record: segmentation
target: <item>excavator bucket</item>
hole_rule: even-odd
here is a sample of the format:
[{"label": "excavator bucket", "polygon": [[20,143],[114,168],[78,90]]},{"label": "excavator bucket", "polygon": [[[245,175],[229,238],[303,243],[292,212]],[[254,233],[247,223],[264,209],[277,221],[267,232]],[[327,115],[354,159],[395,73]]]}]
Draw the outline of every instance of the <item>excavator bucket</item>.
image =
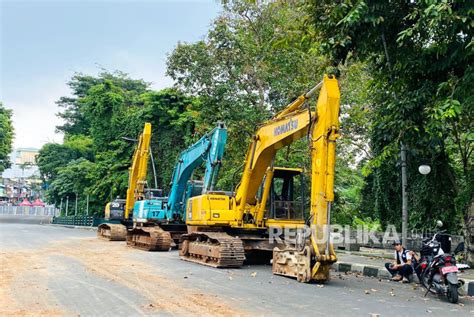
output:
[{"label": "excavator bucket", "polygon": [[282,250],[277,247],[274,248],[273,253],[272,270],[273,274],[286,276],[296,278],[298,282],[309,282],[311,279],[311,251],[309,247],[305,245],[304,250],[300,251],[294,248],[286,248]]},{"label": "excavator bucket", "polygon": [[137,227],[132,229],[128,231],[126,240],[128,245],[132,247],[147,251],[169,251],[173,242],[172,238],[170,233],[157,226],[153,227]]},{"label": "excavator bucket", "polygon": [[298,282],[311,282],[324,283],[330,280],[330,267],[337,259],[334,254],[316,256],[314,251],[310,245],[306,245],[303,249],[299,250],[293,247],[287,247],[283,249],[275,247],[273,251],[273,259],[272,270],[273,274],[286,276],[296,278]]},{"label": "excavator bucket", "polygon": [[120,224],[116,224],[104,223],[98,226],[97,235],[99,238],[111,241],[125,241],[126,239],[127,233],[127,229],[124,225]]}]

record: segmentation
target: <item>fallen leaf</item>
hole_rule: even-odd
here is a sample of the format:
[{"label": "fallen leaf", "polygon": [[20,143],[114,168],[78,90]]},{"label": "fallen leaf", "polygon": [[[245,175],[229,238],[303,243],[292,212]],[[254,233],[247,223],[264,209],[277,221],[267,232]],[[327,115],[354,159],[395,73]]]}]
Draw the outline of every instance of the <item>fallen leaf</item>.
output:
[{"label": "fallen leaf", "polygon": [[318,284],[317,286],[318,288],[322,288],[325,286],[321,284]]},{"label": "fallen leaf", "polygon": [[366,294],[370,294],[369,290],[365,290],[364,293]]},{"label": "fallen leaf", "polygon": [[372,288],[371,291],[373,292],[377,292],[377,290]]},{"label": "fallen leaf", "polygon": [[250,274],[252,277],[256,277],[257,273],[258,272],[253,272]]}]

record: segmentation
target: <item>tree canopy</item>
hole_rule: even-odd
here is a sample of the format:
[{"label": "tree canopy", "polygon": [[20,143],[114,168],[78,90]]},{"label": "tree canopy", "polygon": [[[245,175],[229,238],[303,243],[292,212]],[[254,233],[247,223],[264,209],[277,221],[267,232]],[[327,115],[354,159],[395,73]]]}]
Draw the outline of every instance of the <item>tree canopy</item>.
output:
[{"label": "tree canopy", "polygon": [[112,73],[104,72],[95,77],[76,73],[69,83],[73,97],[61,97],[58,104],[65,109],[60,115],[66,122],[57,129],[65,133],[64,144],[49,143],[43,146],[37,158],[37,163],[44,181],[48,184],[48,199],[58,205],[62,199],[80,197],[79,209],[84,210],[85,198],[89,196],[91,210],[101,212],[106,202],[118,196],[124,197],[128,182],[128,170],[135,145],[123,137],[135,139],[142,130],[145,122],[152,122],[153,129],[152,148],[154,156],[157,160],[159,186],[166,189],[172,173],[173,161],[184,146],[193,140],[194,125],[192,108],[196,101],[173,89],[167,89],[157,92],[149,89],[149,85],[141,80],[130,79],[126,74],[119,72]]},{"label": "tree canopy", "polygon": [[[409,148],[410,172],[411,222],[414,227],[422,226],[426,218],[440,217],[452,227],[459,222],[459,215],[467,215],[468,206],[472,200],[473,130],[474,97],[472,92],[473,66],[473,13],[470,1],[417,1],[413,2],[353,1],[348,0],[339,4],[331,1],[313,1],[307,8],[318,31],[317,37],[326,43],[321,48],[336,66],[352,60],[363,61],[369,66],[373,82],[368,88],[373,99],[371,110],[370,146],[373,156],[365,167],[365,173],[374,173],[367,184],[375,202],[372,207],[386,223],[396,221],[400,204],[400,192],[398,170],[394,169],[397,163],[400,144],[404,143]],[[433,172],[425,178],[418,174],[417,167],[423,163],[431,165]]]}]

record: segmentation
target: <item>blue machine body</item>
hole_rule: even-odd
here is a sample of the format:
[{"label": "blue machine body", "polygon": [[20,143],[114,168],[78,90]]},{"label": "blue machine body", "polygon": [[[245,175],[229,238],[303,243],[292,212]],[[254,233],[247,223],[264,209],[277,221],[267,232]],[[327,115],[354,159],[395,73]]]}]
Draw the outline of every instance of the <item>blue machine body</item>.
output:
[{"label": "blue machine body", "polygon": [[[222,160],[227,139],[227,129],[223,123],[219,123],[217,127],[207,134],[202,137],[195,143],[180,153],[178,161],[174,168],[169,196],[165,197],[157,197],[150,199],[138,201],[134,204],[133,217],[134,222],[145,223],[149,222],[158,223],[183,223],[185,218],[184,213],[187,200],[191,197],[202,194],[214,190]],[[205,172],[203,181],[190,180],[194,170],[203,164],[205,164]]]}]

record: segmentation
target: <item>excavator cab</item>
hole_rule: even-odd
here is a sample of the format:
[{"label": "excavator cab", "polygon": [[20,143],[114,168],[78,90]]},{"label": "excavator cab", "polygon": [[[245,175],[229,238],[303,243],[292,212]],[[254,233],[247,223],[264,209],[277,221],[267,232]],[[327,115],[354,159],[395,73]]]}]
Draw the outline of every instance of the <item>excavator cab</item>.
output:
[{"label": "excavator cab", "polygon": [[125,207],[125,200],[123,199],[115,199],[114,201],[107,203],[107,204],[105,208],[105,217],[103,217],[107,220],[122,220],[124,219]]},{"label": "excavator cab", "polygon": [[267,181],[266,178],[271,177],[271,183],[269,187],[268,198],[265,203],[265,214],[264,219],[267,221],[305,220],[305,196],[304,176],[303,169],[299,168],[293,168],[273,167],[271,171],[268,170],[263,180],[257,195],[258,200],[262,202]]},{"label": "excavator cab", "polygon": [[189,198],[200,195],[202,194],[203,186],[204,186],[204,182],[200,180],[190,180],[187,182],[187,186],[185,194],[185,198],[184,202],[186,203]]},{"label": "excavator cab", "polygon": [[267,209],[267,219],[282,220],[300,220],[304,219],[304,197],[303,174],[303,170],[298,168],[284,168],[278,167],[274,169],[273,177],[270,188],[270,198],[267,202],[266,211]]}]

